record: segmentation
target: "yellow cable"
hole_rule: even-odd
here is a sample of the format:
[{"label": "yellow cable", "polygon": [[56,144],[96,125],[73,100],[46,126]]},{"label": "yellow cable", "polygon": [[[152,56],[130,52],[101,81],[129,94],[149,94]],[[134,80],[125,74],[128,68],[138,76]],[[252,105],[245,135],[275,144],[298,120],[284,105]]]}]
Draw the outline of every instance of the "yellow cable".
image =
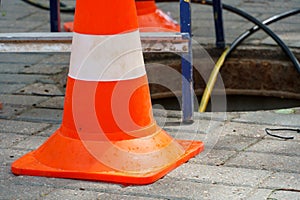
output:
[{"label": "yellow cable", "polygon": [[210,96],[216,81],[217,76],[220,70],[220,69],[224,62],[228,52],[230,48],[226,48],[225,50],[220,57],[216,63],[214,68],[213,71],[212,71],[205,89],[203,94],[199,108],[198,112],[205,112],[207,105],[209,101]]}]

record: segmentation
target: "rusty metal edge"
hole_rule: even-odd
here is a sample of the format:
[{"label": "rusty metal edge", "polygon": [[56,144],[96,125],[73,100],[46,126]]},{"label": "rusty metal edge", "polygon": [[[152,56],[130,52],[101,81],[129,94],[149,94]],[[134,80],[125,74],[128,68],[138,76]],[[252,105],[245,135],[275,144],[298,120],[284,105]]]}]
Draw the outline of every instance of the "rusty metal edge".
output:
[{"label": "rusty metal edge", "polygon": [[[0,52],[4,53],[15,52],[21,53],[22,52],[37,52],[41,53],[46,52],[71,52],[71,48],[72,38],[73,34],[65,32],[55,33],[42,33],[32,32],[30,33],[0,33]],[[141,40],[142,44],[143,52],[167,52],[182,53],[188,51],[188,42],[189,40],[185,33],[166,33],[161,32],[157,33],[141,33]]]}]

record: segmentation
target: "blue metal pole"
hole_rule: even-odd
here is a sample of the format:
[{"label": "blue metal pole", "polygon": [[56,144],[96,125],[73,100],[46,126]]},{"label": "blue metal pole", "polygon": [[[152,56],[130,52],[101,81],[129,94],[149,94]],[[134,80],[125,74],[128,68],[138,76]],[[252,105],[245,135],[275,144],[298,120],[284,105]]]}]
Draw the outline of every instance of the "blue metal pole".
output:
[{"label": "blue metal pole", "polygon": [[183,53],[182,56],[182,101],[183,121],[185,123],[189,123],[193,122],[193,75],[192,62],[192,58],[191,25],[191,13],[190,0],[180,0],[180,17],[181,33],[187,33],[185,37],[188,37],[189,41],[188,53]]},{"label": "blue metal pole", "polygon": [[50,31],[53,32],[59,32],[61,31],[60,24],[60,0],[51,0],[49,1],[50,5]]},{"label": "blue metal pole", "polygon": [[214,20],[215,26],[216,42],[216,46],[219,48],[224,48],[225,46],[224,30],[223,23],[222,5],[221,0],[213,0],[213,8]]}]

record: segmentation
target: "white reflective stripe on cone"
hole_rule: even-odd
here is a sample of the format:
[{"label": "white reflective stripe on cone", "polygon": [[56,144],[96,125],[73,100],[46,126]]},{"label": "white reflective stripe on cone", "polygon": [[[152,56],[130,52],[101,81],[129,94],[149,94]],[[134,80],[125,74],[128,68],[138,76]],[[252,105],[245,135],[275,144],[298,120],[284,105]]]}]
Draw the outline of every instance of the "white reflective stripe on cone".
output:
[{"label": "white reflective stripe on cone", "polygon": [[70,62],[69,76],[77,80],[96,81],[113,81],[134,79],[142,76],[146,74],[143,58],[139,32],[138,30],[136,31],[122,34],[110,35],[91,35],[74,33],[73,37],[72,50]]}]

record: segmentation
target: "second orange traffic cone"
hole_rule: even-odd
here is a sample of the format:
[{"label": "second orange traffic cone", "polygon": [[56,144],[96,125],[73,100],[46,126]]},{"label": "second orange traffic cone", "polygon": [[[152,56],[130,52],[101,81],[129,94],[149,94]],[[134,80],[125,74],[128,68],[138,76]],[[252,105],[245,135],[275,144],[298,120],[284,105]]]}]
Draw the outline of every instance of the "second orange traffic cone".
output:
[{"label": "second orange traffic cone", "polygon": [[[136,6],[138,18],[138,22],[139,26],[141,32],[180,32],[180,27],[178,23],[160,9],[158,9],[156,5],[155,0],[136,0]],[[67,22],[62,26],[64,26],[64,30],[68,32],[73,32],[74,28],[73,26],[73,22]]]},{"label": "second orange traffic cone", "polygon": [[77,0],[76,9],[73,40],[70,66],[65,99],[63,120],[60,128],[43,144],[37,149],[23,156],[12,164],[12,173],[19,175],[24,175],[56,177],[94,180],[128,184],[145,184],[154,182],[173,169],[199,153],[203,148],[202,142],[196,141],[175,140],[157,125],[153,117],[147,79],[143,59],[138,27],[135,5],[133,0],[112,1],[98,0]]},{"label": "second orange traffic cone", "polygon": [[137,0],[136,3],[137,12],[140,31],[143,32],[180,32],[180,28],[179,24],[175,21],[168,15],[161,10],[157,8],[155,1],[156,0]]}]

